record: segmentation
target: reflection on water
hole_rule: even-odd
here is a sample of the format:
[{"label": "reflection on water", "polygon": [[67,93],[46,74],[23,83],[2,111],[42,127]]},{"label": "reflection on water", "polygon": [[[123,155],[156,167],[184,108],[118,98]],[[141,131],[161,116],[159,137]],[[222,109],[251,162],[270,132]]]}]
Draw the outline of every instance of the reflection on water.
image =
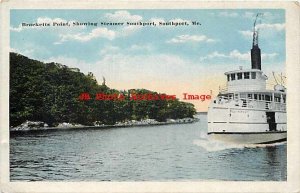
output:
[{"label": "reflection on water", "polygon": [[207,140],[206,135],[207,124],[205,115],[199,115],[200,121],[194,124],[157,126],[149,127],[138,127],[110,129],[51,131],[28,132],[11,135],[10,144],[10,162],[11,180],[42,181],[64,180],[69,181],[157,181],[188,180],[244,180],[285,181],[287,177],[286,168],[286,143],[280,143],[273,145],[229,145]]}]

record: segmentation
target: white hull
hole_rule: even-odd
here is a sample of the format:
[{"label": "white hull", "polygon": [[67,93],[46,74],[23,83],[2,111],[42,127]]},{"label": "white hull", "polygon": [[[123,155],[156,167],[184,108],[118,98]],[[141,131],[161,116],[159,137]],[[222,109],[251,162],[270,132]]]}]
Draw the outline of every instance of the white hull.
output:
[{"label": "white hull", "polygon": [[287,140],[287,135],[286,131],[281,131],[283,132],[256,132],[250,133],[252,132],[245,133],[237,132],[225,133],[227,132],[222,133],[220,132],[212,133],[208,133],[208,136],[209,140],[215,140],[222,141],[228,143],[248,144],[267,144],[285,141]]},{"label": "white hull", "polygon": [[247,109],[230,107],[225,105],[221,108],[216,107],[212,104],[208,112],[208,133],[209,139],[217,140],[229,143],[252,144],[259,144],[274,143],[282,141],[286,141],[287,137],[286,111],[273,111],[274,124],[269,124],[267,120],[267,114],[269,111],[257,109]]}]

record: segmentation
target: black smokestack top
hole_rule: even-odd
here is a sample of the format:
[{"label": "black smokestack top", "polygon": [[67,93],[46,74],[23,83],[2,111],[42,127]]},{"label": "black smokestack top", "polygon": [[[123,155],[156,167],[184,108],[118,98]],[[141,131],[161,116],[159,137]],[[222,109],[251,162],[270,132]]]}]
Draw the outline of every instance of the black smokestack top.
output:
[{"label": "black smokestack top", "polygon": [[252,69],[257,69],[261,70],[261,51],[258,45],[258,29],[256,27],[256,23],[259,16],[263,14],[259,13],[256,16],[255,21],[253,27],[253,39],[251,53],[251,65]]},{"label": "black smokestack top", "polygon": [[257,69],[261,70],[261,51],[259,47],[257,46],[259,45],[253,45],[251,51],[251,65],[252,69]]}]

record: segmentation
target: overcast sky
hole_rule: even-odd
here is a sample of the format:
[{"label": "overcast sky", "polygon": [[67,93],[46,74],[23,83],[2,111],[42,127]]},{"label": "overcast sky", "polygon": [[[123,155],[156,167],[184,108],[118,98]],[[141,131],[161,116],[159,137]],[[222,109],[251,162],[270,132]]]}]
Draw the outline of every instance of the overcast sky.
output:
[{"label": "overcast sky", "polygon": [[[47,62],[54,62],[61,63],[70,67],[77,67],[84,73],[93,72],[100,84],[104,75],[108,87],[119,89],[144,88],[169,94],[176,94],[179,99],[183,98],[182,93],[199,94],[209,94],[211,89],[216,96],[219,84],[224,85],[226,80],[223,72],[238,69],[240,65],[246,68],[250,68],[250,51],[252,44],[252,31],[256,13],[264,14],[258,23],[259,31],[259,45],[262,51],[262,69],[271,78],[272,71],[279,72],[285,72],[285,11],[280,9],[272,10],[218,10],[213,10],[11,10],[11,32],[10,36],[11,50],[31,58]],[[138,26],[102,26],[99,22],[141,22],[181,22],[185,21],[191,25],[185,26],[148,26],[144,27]],[[72,26],[62,27],[22,27],[21,23],[51,23],[69,22]],[[98,26],[73,26],[72,21],[83,22],[98,22]],[[206,111],[208,102],[194,102],[198,111]],[[192,25],[191,21],[197,21],[202,25]]]}]

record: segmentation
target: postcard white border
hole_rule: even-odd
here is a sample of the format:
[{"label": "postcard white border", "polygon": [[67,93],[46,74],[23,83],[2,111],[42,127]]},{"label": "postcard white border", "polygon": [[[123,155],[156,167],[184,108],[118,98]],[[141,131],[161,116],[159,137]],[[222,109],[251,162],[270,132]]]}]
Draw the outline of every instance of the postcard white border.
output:
[{"label": "postcard white border", "polygon": [[[0,5],[1,23],[0,29],[1,31],[1,48],[0,52],[1,56],[0,77],[1,93],[0,108],[0,124],[1,128],[0,135],[0,191],[3,192],[111,192],[300,192],[300,187],[299,183],[300,179],[299,169],[300,157],[300,143],[299,116],[300,100],[299,96],[300,84],[299,35],[299,13],[300,7],[298,2],[281,2],[277,1],[259,2],[252,2],[248,1],[238,2],[178,1],[179,0],[161,1],[125,1],[111,2],[89,0],[89,1],[72,0],[58,1],[53,1],[29,0],[27,1],[15,0],[13,1],[2,1]],[[288,123],[288,136],[287,145],[288,149],[287,166],[287,182],[265,182],[259,181],[249,182],[213,181],[161,182],[9,182],[9,142],[9,106],[9,40],[9,33],[10,9],[285,9],[286,15],[286,68],[288,93],[287,97]]]}]

